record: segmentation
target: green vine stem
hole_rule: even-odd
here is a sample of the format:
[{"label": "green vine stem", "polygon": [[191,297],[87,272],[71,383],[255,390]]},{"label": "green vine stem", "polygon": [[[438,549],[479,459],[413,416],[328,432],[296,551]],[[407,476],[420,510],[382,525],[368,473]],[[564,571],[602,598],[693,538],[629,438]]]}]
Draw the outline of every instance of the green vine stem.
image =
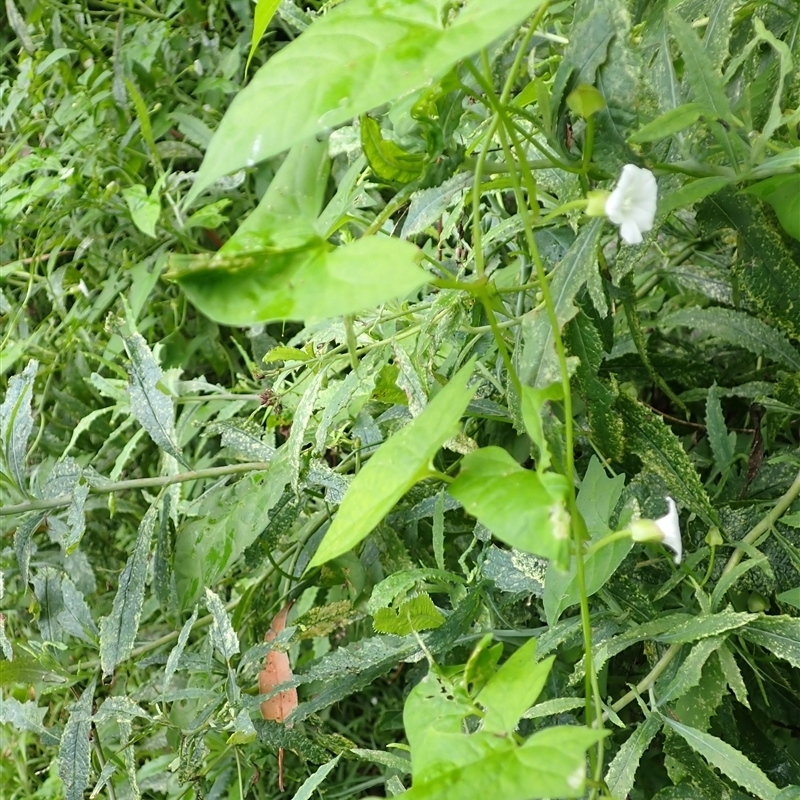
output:
[{"label": "green vine stem", "polygon": [[[752,545],[763,535],[768,532],[781,516],[785,513],[800,494],[800,471],[788,490],[778,501],[771,511],[745,535],[741,542],[748,545]],[[724,576],[736,567],[741,560],[744,550],[737,547],[726,564],[720,577]]]},{"label": "green vine stem", "polygon": [[[597,677],[593,666],[591,621],[586,590],[583,546],[584,532],[580,530],[580,518],[576,505],[574,485],[574,438],[570,381],[567,365],[565,349],[543,262],[534,238],[530,217],[526,212],[527,204],[517,171],[513,168],[514,162],[509,139],[513,140],[518,160],[524,160],[525,156],[516,137],[510,133],[512,126],[506,116],[502,102],[498,101],[486,79],[473,66],[467,65],[486,92],[488,100],[495,109],[495,118],[500,121],[499,135],[520,214],[529,251],[535,266],[537,277],[550,324],[553,333],[564,397],[566,467],[568,487],[568,506],[571,518],[576,560],[576,577],[579,587],[582,628],[585,654],[585,688],[587,725],[592,725],[594,720],[602,720],[602,704]],[[602,776],[604,744],[599,740],[596,755],[592,759],[595,778],[598,783]],[[535,200],[534,187],[529,186],[529,196]],[[526,176],[531,183],[533,177]]]},{"label": "green vine stem", "polygon": [[[90,485],[90,492],[97,494],[110,494],[134,489],[159,488],[190,481],[242,473],[267,470],[271,466],[269,462],[245,462],[245,463],[222,466],[151,478],[144,478]],[[64,494],[51,499],[39,499],[13,505],[0,506],[0,517],[40,510],[70,506],[73,496]]]}]

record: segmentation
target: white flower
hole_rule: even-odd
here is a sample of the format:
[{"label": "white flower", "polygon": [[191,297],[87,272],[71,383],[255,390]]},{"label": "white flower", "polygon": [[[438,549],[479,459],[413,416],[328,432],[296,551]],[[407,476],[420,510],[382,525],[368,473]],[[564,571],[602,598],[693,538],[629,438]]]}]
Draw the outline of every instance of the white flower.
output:
[{"label": "white flower", "polygon": [[627,163],[623,168],[619,181],[606,202],[605,208],[606,214],[613,223],[619,226],[622,239],[629,245],[640,244],[643,240],[642,234],[651,230],[653,226],[657,201],[657,185],[654,175],[650,170]]},{"label": "white flower", "polygon": [[651,541],[661,543],[675,553],[674,561],[678,565],[682,559],[682,541],[677,508],[675,502],[671,497],[667,497],[668,513],[657,520],[637,520],[629,526],[630,535],[634,541]]},{"label": "white flower", "polygon": [[655,521],[655,525],[658,527],[662,534],[662,543],[674,552],[675,556],[674,560],[677,565],[682,561],[682,541],[678,513],[675,501],[671,497],[667,497],[668,513]]}]

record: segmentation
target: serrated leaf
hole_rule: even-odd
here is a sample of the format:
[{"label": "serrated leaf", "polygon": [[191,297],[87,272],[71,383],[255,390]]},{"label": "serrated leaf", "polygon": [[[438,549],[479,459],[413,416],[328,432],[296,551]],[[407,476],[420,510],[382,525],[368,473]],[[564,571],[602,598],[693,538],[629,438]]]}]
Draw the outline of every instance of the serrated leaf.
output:
[{"label": "serrated leaf", "polygon": [[485,553],[485,559],[481,565],[481,573],[496,586],[498,590],[510,593],[522,593],[541,597],[543,593],[547,561],[515,549],[507,550],[491,545]]},{"label": "serrated leaf", "polygon": [[377,366],[382,355],[376,350],[361,361],[356,369],[350,371],[330,398],[327,399],[322,415],[317,427],[315,439],[314,454],[319,455],[324,452],[329,431],[335,419],[357,393],[370,394],[379,374]]},{"label": "serrated leaf", "polygon": [[682,724],[668,717],[664,717],[663,722],[682,737],[691,747],[727,777],[762,800],[774,800],[779,791],[777,786],[762,772],[760,768],[732,746],[717,737]]},{"label": "serrated leaf", "polygon": [[34,512],[33,514],[23,518],[18,524],[14,533],[14,539],[13,543],[21,578],[23,583],[27,584],[29,576],[29,570],[30,562],[33,546],[32,538],[34,533],[44,521],[45,515],[43,512]]},{"label": "serrated leaf", "polygon": [[290,435],[286,446],[291,474],[291,483],[295,492],[299,492],[299,485],[301,466],[301,453],[305,440],[306,430],[311,419],[320,389],[325,378],[325,369],[321,370],[314,376],[300,398],[293,417]]},{"label": "serrated leaf", "polygon": [[58,772],[64,784],[65,800],[82,800],[90,778],[90,743],[92,708],[95,685],[94,679],[84,690],[79,699],[72,705],[69,717],[61,737],[58,760]]},{"label": "serrated leaf", "polygon": [[662,726],[662,721],[659,715],[652,714],[643,722],[636,729],[621,746],[608,768],[605,778],[609,791],[613,797],[626,797],[634,786],[635,776],[642,756]]},{"label": "serrated leaf", "polygon": [[608,8],[601,6],[593,6],[587,15],[574,26],[554,79],[550,102],[555,113],[559,112],[563,98],[570,85],[586,84],[591,85],[595,83],[595,75],[599,67],[606,61],[609,45],[615,34],[614,22]]},{"label": "serrated leaf", "polygon": [[58,616],[58,622],[63,629],[72,635],[90,644],[95,642],[98,632],[97,627],[92,617],[90,609],[83,596],[69,577],[65,575],[62,579],[61,588],[63,603],[63,607]]},{"label": "serrated leaf", "polygon": [[472,361],[457,373],[450,381],[430,402],[422,414],[383,443],[353,480],[331,526],[326,533],[309,566],[317,566],[347,552],[363,540],[412,486],[428,474],[430,461],[442,445],[453,433],[473,394],[466,386],[474,367]]},{"label": "serrated leaf", "polygon": [[677,13],[668,13],[670,28],[680,48],[687,77],[697,101],[717,118],[725,120],[730,123],[734,121],[730,106],[730,102],[724,92],[722,78],[694,30]]},{"label": "serrated leaf", "polygon": [[229,420],[217,421],[207,426],[207,433],[212,434],[217,433],[221,434],[221,446],[234,452],[241,457],[253,461],[270,462],[275,455],[276,449],[263,440],[264,430],[262,426],[250,420],[236,418]]},{"label": "serrated leaf", "polygon": [[457,174],[450,178],[439,186],[414,192],[411,197],[411,201],[401,234],[402,238],[409,239],[421,233],[440,219],[449,206],[463,199],[466,189],[472,183],[472,174]]},{"label": "serrated leaf", "polygon": [[34,591],[39,604],[38,620],[37,620],[43,641],[58,642],[62,640],[62,627],[59,621],[59,616],[63,609],[63,599],[61,587],[62,574],[52,567],[46,566],[38,571],[32,579]]},{"label": "serrated leaf", "polygon": [[723,674],[728,685],[733,692],[739,702],[749,709],[750,707],[747,690],[743,677],[733,654],[724,642],[717,652]]},{"label": "serrated leaf", "polygon": [[693,465],[677,437],[661,418],[638,402],[624,394],[619,394],[614,405],[622,416],[625,426],[626,448],[640,459],[645,468],[660,475],[674,499],[699,515],[710,525],[718,524],[717,516]]},{"label": "serrated leaf", "polygon": [[77,485],[72,493],[72,497],[68,508],[67,521],[68,533],[62,544],[66,553],[70,554],[75,551],[80,543],[82,537],[86,526],[84,509],[86,500],[89,494],[90,488],[88,483]]},{"label": "serrated leaf", "polygon": [[679,326],[689,327],[760,356],[764,356],[792,370],[800,371],[800,353],[794,349],[784,334],[757,318],[745,312],[715,307],[707,308],[687,308],[674,311],[658,321],[659,326],[666,329]]},{"label": "serrated leaf", "polygon": [[111,614],[100,619],[100,660],[104,678],[111,676],[118,664],[127,658],[133,647],[143,607],[147,565],[150,555],[151,545],[157,519],[157,510],[154,504],[146,512],[140,524],[134,548],[119,578],[118,587],[112,606]]},{"label": "serrated leaf", "polygon": [[672,680],[659,696],[658,706],[675,701],[683,696],[691,689],[700,683],[704,666],[713,653],[719,649],[723,642],[722,637],[708,637],[698,642],[694,645]]},{"label": "serrated leaf", "polygon": [[437,628],[443,623],[445,619],[435,606],[428,594],[423,593],[402,603],[398,609],[381,608],[376,611],[373,618],[373,626],[376,632],[386,634],[404,636],[414,631],[418,632]]},{"label": "serrated leaf", "polygon": [[33,425],[31,409],[34,383],[39,362],[31,358],[23,372],[10,378],[7,391],[0,409],[0,442],[4,464],[9,477],[13,479],[19,489],[24,492],[26,487],[25,472],[25,462],[27,451],[27,444]]},{"label": "serrated leaf", "polygon": [[39,707],[35,700],[29,700],[23,703],[19,702],[15,697],[9,695],[4,697],[0,707],[0,723],[9,724],[21,731],[28,731],[37,735],[41,740],[43,744],[51,746],[58,744],[59,738],[56,732],[43,724],[44,717],[48,710],[46,706]]},{"label": "serrated leaf", "polygon": [[375,176],[381,180],[403,184],[411,183],[421,176],[424,167],[425,155],[421,153],[411,153],[406,151],[394,142],[383,138],[380,123],[371,117],[364,115],[361,119],[361,139],[363,151]]},{"label": "serrated leaf", "polygon": [[445,492],[441,491],[437,497],[433,518],[432,529],[432,540],[435,560],[438,568],[441,570],[445,570],[444,539]]},{"label": "serrated leaf", "polygon": [[441,652],[449,651],[456,640],[468,630],[478,612],[480,592],[470,592],[438,629],[419,635],[402,638],[378,636],[341,647],[311,664],[288,685],[298,685],[314,681],[323,681],[325,688],[311,700],[301,703],[288,721],[293,722],[300,721],[351,694],[362,689],[400,662],[416,658],[422,652],[419,641],[421,637],[429,653],[434,656]]},{"label": "serrated leaf", "polygon": [[735,444],[735,435],[733,441],[729,435],[723,414],[716,382],[714,382],[708,391],[706,406],[706,424],[709,442],[716,467],[720,473],[724,472],[733,459]]},{"label": "serrated leaf", "polygon": [[137,331],[129,335],[123,335],[123,341],[130,360],[128,391],[131,407],[131,412],[157,445],[181,462],[185,464],[175,433],[175,413],[172,399],[162,391],[158,384],[163,379],[163,373],[144,338]]},{"label": "serrated leaf", "polygon": [[192,614],[182,627],[175,645],[169,654],[165,668],[163,687],[162,692],[167,692],[172,678],[177,670],[182,655],[193,627],[198,617],[198,609],[196,605],[193,610]]},{"label": "serrated leaf", "polygon": [[741,635],[746,639],[765,648],[778,657],[787,661],[795,667],[800,668],[800,619],[783,615],[777,616],[762,617],[752,622],[741,631]]},{"label": "serrated leaf", "polygon": [[207,608],[213,617],[211,630],[214,647],[227,662],[240,651],[239,640],[232,626],[230,617],[219,597],[210,589],[206,587],[205,594]]},{"label": "serrated leaf", "polygon": [[[558,265],[550,284],[550,288],[558,324],[560,329],[577,314],[578,310],[573,301],[581,288],[590,278],[592,271],[597,269],[597,246],[604,219],[598,218],[586,225]],[[560,375],[554,342],[553,333],[547,313],[543,309],[529,313],[523,319],[523,332],[524,342],[520,365],[520,378],[526,385],[541,388],[560,380]]]},{"label": "serrated leaf", "polygon": [[[245,89],[238,94],[215,134],[187,201],[191,200],[221,176],[269,158],[327,128],[336,127],[445,73],[454,63],[485,46],[538,9],[540,0],[480,0],[470,3],[444,27],[438,2],[420,2],[413,5],[395,0],[376,5],[372,0],[358,0],[340,5],[315,21],[302,35],[271,57]],[[252,113],[254,108],[281,108],[281,113],[266,116]]]},{"label": "serrated leaf", "polygon": [[445,586],[462,583],[463,579],[452,573],[437,569],[427,568],[420,568],[412,570],[395,572],[381,581],[373,588],[371,596],[366,605],[366,612],[373,614],[379,609],[390,605],[394,600],[407,592],[418,584],[423,582],[430,583],[438,582]]}]

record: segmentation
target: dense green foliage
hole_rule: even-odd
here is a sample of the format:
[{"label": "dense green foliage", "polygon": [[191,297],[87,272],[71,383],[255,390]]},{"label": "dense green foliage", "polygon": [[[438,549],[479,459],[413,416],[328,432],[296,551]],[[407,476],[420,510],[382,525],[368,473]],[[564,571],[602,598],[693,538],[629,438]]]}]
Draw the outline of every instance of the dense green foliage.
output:
[{"label": "dense green foliage", "polygon": [[[789,800],[800,796],[800,8],[794,0],[630,0],[542,2],[538,0],[346,0],[342,3],[192,0],[6,0],[0,24],[0,779],[5,798],[336,798],[613,797],[622,800]],[[647,167],[658,179],[657,215],[642,244],[626,244],[602,212],[625,164]],[[258,671],[277,653],[287,653],[300,701],[286,723],[259,715]],[[658,543],[670,496],[679,507],[683,559]],[[270,625],[291,600],[286,629]]]}]

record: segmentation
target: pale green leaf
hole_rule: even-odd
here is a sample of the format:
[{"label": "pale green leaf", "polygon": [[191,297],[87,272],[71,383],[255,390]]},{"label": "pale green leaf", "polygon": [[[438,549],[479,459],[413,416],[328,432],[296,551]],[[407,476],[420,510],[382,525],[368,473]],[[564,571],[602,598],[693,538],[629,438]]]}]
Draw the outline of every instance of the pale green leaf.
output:
[{"label": "pale green leaf", "polygon": [[[550,284],[550,289],[559,329],[576,315],[578,310],[573,301],[581,288],[590,278],[593,271],[597,269],[597,247],[604,219],[598,218],[586,225],[556,268]],[[520,366],[520,377],[523,383],[540,389],[560,379],[552,329],[546,310],[540,309],[523,317],[523,331],[524,341]]]},{"label": "pale green leaf", "polygon": [[70,714],[62,734],[58,758],[58,772],[64,784],[65,800],[83,800],[85,790],[89,784],[91,763],[90,754],[90,745],[92,706],[95,687],[93,680],[84,690],[80,697],[71,707]]},{"label": "pale green leaf", "polygon": [[523,713],[535,703],[545,685],[553,664],[554,655],[540,662],[535,659],[536,641],[532,638],[510,656],[492,676],[477,695],[476,700],[485,709],[482,730],[501,735],[509,735],[513,733]]},{"label": "pale green leaf", "polygon": [[404,636],[414,631],[420,631],[436,629],[443,623],[445,619],[435,606],[428,594],[422,593],[402,603],[396,610],[389,608],[381,608],[375,614],[373,620],[373,626],[376,632]]},{"label": "pale green leaf", "polygon": [[2,448],[2,456],[8,476],[24,491],[26,487],[25,470],[25,462],[27,451],[27,444],[33,425],[33,418],[31,408],[34,381],[38,367],[38,361],[32,359],[28,363],[23,372],[10,378],[7,391],[0,409],[0,444]]},{"label": "pale green leaf", "polygon": [[299,490],[299,485],[301,466],[301,452],[305,443],[307,429],[313,413],[322,384],[325,378],[325,369],[321,370],[313,377],[302,395],[295,410],[290,435],[286,445],[291,473],[291,481],[292,487],[297,494]]},{"label": "pale green leaf", "polygon": [[444,528],[445,496],[445,492],[441,491],[437,497],[436,504],[434,510],[432,529],[432,537],[434,556],[437,566],[441,570],[445,570]]},{"label": "pale green leaf", "polygon": [[195,606],[192,614],[182,627],[175,645],[168,657],[165,669],[162,692],[167,692],[171,680],[178,668],[179,662],[185,648],[193,627],[198,617],[198,608]]},{"label": "pale green leaf", "polygon": [[439,186],[414,192],[411,197],[411,202],[402,228],[401,237],[405,239],[411,238],[421,233],[440,219],[448,207],[463,199],[466,189],[472,183],[472,175],[467,173],[454,175]]},{"label": "pale green leaf", "polygon": [[44,725],[43,720],[48,711],[47,706],[38,706],[36,700],[28,700],[23,703],[11,695],[6,695],[0,703],[0,723],[9,724],[18,730],[31,732],[37,735],[43,744],[52,746],[58,744],[59,740],[57,733]]},{"label": "pale green leaf", "polygon": [[130,363],[128,370],[129,377],[128,392],[130,398],[131,412],[157,445],[183,463],[183,459],[175,432],[175,413],[172,399],[158,386],[163,377],[163,373],[144,338],[137,332],[127,335],[121,332]]},{"label": "pale green leaf", "polygon": [[197,510],[197,519],[186,518],[178,530],[175,547],[174,567],[177,591],[183,608],[191,606],[200,596],[206,586],[212,585],[259,535],[269,512],[278,503],[290,478],[286,449],[277,452],[268,470],[246,475],[231,485],[218,487],[204,496]]},{"label": "pale green leaf", "polygon": [[464,457],[458,477],[449,487],[449,493],[463,504],[466,511],[474,516],[500,540],[523,551],[547,558],[563,560],[568,543],[569,529],[565,506],[566,487],[556,480],[562,477],[551,473],[541,476],[520,466],[508,452],[497,446],[489,446],[472,452]]},{"label": "pale green leaf", "polygon": [[687,103],[662,114],[638,130],[627,139],[631,143],[643,143],[661,140],[681,131],[697,122],[704,113],[704,106],[698,103]]},{"label": "pale green leaf", "polygon": [[291,800],[310,800],[315,791],[322,783],[328,775],[337,765],[341,757],[341,754],[319,767],[299,788]]},{"label": "pale green leaf", "polygon": [[[485,46],[537,10],[541,0],[473,0],[443,28],[440,2],[422,0],[411,5],[400,0],[350,0],[317,19],[304,33],[269,59],[246,88],[237,95],[213,138],[189,197],[188,202],[221,176],[262,161],[327,128],[333,128],[421,85],[446,72],[454,63]],[[256,108],[280,109],[280,113],[268,114],[253,113]]]},{"label": "pale green leaf", "polygon": [[83,596],[69,577],[66,575],[62,577],[61,588],[63,603],[63,608],[58,615],[58,622],[65,631],[87,643],[94,644],[98,635],[98,631],[89,607]]},{"label": "pale green leaf", "polygon": [[421,583],[436,583],[446,586],[463,582],[462,578],[450,572],[431,568],[420,568],[412,570],[395,572],[381,581],[373,588],[371,596],[366,605],[366,612],[373,614],[379,609],[387,606],[414,587]]},{"label": "pale green leaf", "polygon": [[231,619],[218,595],[206,587],[205,592],[206,604],[212,616],[212,624],[211,633],[214,647],[227,662],[240,651],[239,639],[232,626]]},{"label": "pale green leaf", "polygon": [[444,442],[451,437],[473,394],[466,386],[474,366],[471,361],[457,373],[450,381],[430,402],[422,414],[383,443],[353,480],[334,520],[311,562],[311,566],[319,565],[350,550],[368,535],[412,486],[427,475],[430,469],[429,463]]},{"label": "pale green leaf", "polygon": [[245,75],[248,71],[249,65],[270,22],[280,4],[280,0],[257,0],[253,14],[254,18],[251,40],[251,44],[245,67]]},{"label": "pale green leaf", "polygon": [[111,614],[100,619],[100,658],[104,678],[111,676],[119,663],[126,659],[132,650],[141,616],[144,599],[145,583],[152,539],[157,518],[157,509],[155,505],[149,508],[140,523],[134,548],[119,578],[118,587],[112,606]]},{"label": "pale green leaf", "polygon": [[161,209],[159,197],[155,189],[152,194],[148,194],[146,187],[141,184],[136,184],[121,191],[130,212],[133,222],[139,230],[152,238],[156,238],[156,225],[160,217]]},{"label": "pale green leaf", "polygon": [[731,689],[739,702],[749,709],[748,692],[741,672],[734,656],[727,644],[723,643],[717,652],[723,674],[728,685]]},{"label": "pale green leaf", "polygon": [[689,181],[675,191],[668,194],[659,201],[658,208],[658,214],[665,215],[676,209],[685,209],[709,196],[714,194],[732,182],[733,177],[717,176],[710,176]]}]

